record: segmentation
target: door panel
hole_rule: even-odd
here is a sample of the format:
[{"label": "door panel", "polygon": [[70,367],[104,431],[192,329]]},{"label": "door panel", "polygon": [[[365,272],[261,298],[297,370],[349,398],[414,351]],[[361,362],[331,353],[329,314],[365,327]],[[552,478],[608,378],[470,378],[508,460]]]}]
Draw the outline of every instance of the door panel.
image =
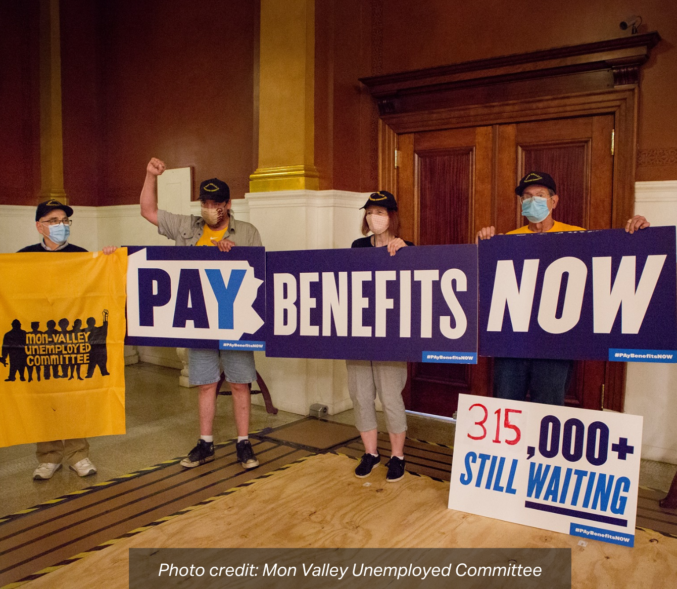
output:
[{"label": "door panel", "polygon": [[[613,128],[613,115],[600,116],[522,124],[516,125],[515,143],[517,150],[517,180],[531,170],[546,171],[557,180],[559,203],[553,217],[562,222],[590,229],[611,228],[613,158],[611,154],[611,136]],[[526,224],[528,220],[521,218],[518,224]],[[594,199],[591,197],[594,187]]]},{"label": "door panel", "polygon": [[420,209],[420,230],[419,245],[428,245],[468,243],[470,226],[470,217],[469,213],[472,197],[472,181],[474,162],[474,150],[470,148],[449,151],[426,153],[418,153],[418,181]]},{"label": "door panel", "polygon": [[[525,148],[518,144],[518,158],[521,170],[525,170],[525,174],[530,170],[546,171],[557,180],[558,191],[561,195],[554,216],[560,222],[586,228],[589,197],[586,169],[589,158],[589,141],[581,142],[561,143],[555,146],[551,145],[531,145]],[[527,224],[528,220],[521,218],[519,224]]]},{"label": "door panel", "polygon": [[[600,229],[611,227],[611,217],[613,160],[610,149],[611,134],[613,127],[613,115],[519,124],[515,126],[515,143],[517,170],[516,181],[532,170],[546,171],[556,179],[559,202],[553,215],[556,220],[579,227]],[[609,363],[603,362],[582,361],[576,362],[565,401],[567,405],[595,409],[600,409],[602,403],[601,394],[608,370],[619,370]],[[529,222],[517,212],[517,227]]]},{"label": "door panel", "polygon": [[[398,196],[405,237],[421,245],[472,243],[476,232],[483,226],[494,225],[503,234],[528,222],[520,214],[514,188],[525,172],[533,169],[547,171],[556,179],[560,198],[554,217],[564,223],[595,229],[611,227],[613,186],[613,159],[610,149],[613,115],[501,125],[398,135],[398,147],[401,153],[401,166],[398,172]],[[491,359],[480,358],[477,366],[410,363],[409,380],[404,396],[407,409],[441,415],[452,415],[456,409],[458,393],[491,395]],[[623,364],[617,366],[602,362],[576,362],[566,404],[590,408],[600,408],[602,385],[607,382],[607,398],[620,399],[618,392],[609,391],[609,384],[616,387],[623,382]]]},{"label": "door panel", "polygon": [[[420,207],[420,224],[419,245],[432,245],[468,242],[470,219],[469,212],[473,194],[472,183],[474,172],[474,145],[445,150],[417,151],[417,183]],[[424,363],[411,363],[409,372],[411,385],[410,408],[422,412],[436,412],[450,404],[447,409],[452,408],[459,392],[471,392],[471,372],[467,366]],[[453,399],[447,399],[451,391]]]},{"label": "door panel", "polygon": [[[490,215],[491,185],[490,161],[492,150],[492,127],[485,127],[415,134],[399,144],[400,150],[406,145],[409,151],[403,154],[403,166],[408,170],[404,176],[409,179],[408,184],[398,183],[399,199],[407,211],[411,211],[411,202],[415,203],[418,226],[413,233],[414,241],[420,245],[458,244],[471,243],[475,235],[476,215]],[[447,364],[410,363],[408,385],[404,392],[405,404],[411,410],[442,415],[451,415],[456,409],[459,393],[489,393],[489,361],[482,359],[477,367]]]}]

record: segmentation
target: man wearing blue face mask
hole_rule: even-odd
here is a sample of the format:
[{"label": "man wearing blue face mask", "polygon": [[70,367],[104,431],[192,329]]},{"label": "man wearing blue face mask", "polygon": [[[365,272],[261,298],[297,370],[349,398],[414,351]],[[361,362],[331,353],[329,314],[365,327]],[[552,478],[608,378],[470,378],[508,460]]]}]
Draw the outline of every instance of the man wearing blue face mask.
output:
[{"label": "man wearing blue face mask", "polygon": [[[586,229],[579,227],[565,224],[554,220],[552,215],[559,201],[555,181],[548,173],[532,171],[525,175],[521,180],[515,191],[520,200],[522,215],[526,217],[529,223],[522,227],[507,233],[508,235],[552,232],[581,231]],[[650,223],[642,216],[636,215],[627,221],[625,228],[626,232],[632,233],[637,230],[649,227]],[[495,227],[491,226],[482,228],[477,234],[476,242],[496,236]]]},{"label": "man wearing blue face mask", "polygon": [[[38,243],[21,249],[18,253],[35,252],[51,253],[58,252],[71,253],[88,251],[68,242],[72,221],[73,209],[55,199],[50,199],[39,204],[36,211],[36,227],[43,240]],[[39,465],[32,475],[35,480],[49,480],[61,466],[64,458],[70,464],[70,468],[82,477],[96,474],[97,470],[89,458],[89,445],[86,439],[71,439],[37,443],[36,455]],[[116,250],[116,246],[108,246],[103,248],[103,254],[111,254]],[[49,367],[45,367],[45,380],[49,379]],[[54,366],[54,379],[58,377]],[[68,375],[65,371],[62,378]]]},{"label": "man wearing blue face mask", "polygon": [[52,199],[39,204],[36,213],[36,227],[43,239],[40,243],[24,248],[19,252],[51,252],[55,251],[72,252],[86,252],[87,250],[69,243],[70,229],[72,223],[70,219],[74,209],[56,200]]},{"label": "man wearing blue face mask", "polygon": [[[572,360],[505,358],[494,358],[494,397],[524,401],[528,392],[532,401],[556,405],[563,405],[573,366]],[[580,227],[565,224],[554,220],[552,214],[558,203],[559,198],[556,192],[556,183],[550,175],[544,172],[532,171],[525,175],[521,180],[515,191],[520,200],[523,215],[530,223],[506,234],[551,233],[586,230]],[[643,216],[637,215],[627,221],[625,228],[626,232],[631,233],[651,225]],[[476,241],[489,239],[495,235],[495,226],[482,228],[477,234]]]}]

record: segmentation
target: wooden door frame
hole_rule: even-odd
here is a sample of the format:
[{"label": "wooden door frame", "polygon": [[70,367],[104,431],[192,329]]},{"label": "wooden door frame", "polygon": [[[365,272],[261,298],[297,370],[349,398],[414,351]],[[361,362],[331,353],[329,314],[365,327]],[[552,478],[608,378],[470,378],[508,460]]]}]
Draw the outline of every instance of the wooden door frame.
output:
[{"label": "wooden door frame", "polygon": [[[399,184],[414,179],[401,177],[396,166],[396,151],[417,132],[518,123],[522,122],[606,114],[614,115],[614,159],[612,201],[612,227],[622,227],[634,211],[640,70],[661,38],[656,32],[599,42],[366,78],[360,80],[369,89],[379,108],[378,144],[379,148],[379,189],[387,189],[397,196]],[[604,406],[622,412],[625,386],[625,363],[608,363]],[[403,210],[410,210],[417,219],[417,202],[399,202]],[[496,213],[496,189],[491,206],[494,224]],[[416,174],[416,170],[405,169],[404,174]]]},{"label": "wooden door frame", "polygon": [[[377,102],[379,109],[379,187],[397,192],[397,171],[395,167],[393,147],[398,147],[398,135],[426,131],[513,123],[601,114],[613,114],[615,118],[615,150],[612,224],[620,228],[633,212],[634,198],[640,69],[660,40],[657,31],[613,40],[426,69],[361,79]],[[501,100],[505,95],[514,99]]]}]

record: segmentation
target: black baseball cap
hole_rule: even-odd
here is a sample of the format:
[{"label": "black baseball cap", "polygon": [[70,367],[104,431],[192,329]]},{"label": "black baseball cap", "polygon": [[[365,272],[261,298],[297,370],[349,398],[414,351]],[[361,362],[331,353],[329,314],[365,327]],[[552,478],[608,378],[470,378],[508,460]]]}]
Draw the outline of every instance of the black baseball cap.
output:
[{"label": "black baseball cap", "polygon": [[51,199],[40,203],[37,207],[35,220],[38,221],[43,217],[47,215],[54,210],[61,210],[66,213],[67,217],[71,217],[73,213],[73,209],[66,205],[55,199]]},{"label": "black baseball cap", "polygon": [[230,193],[228,185],[223,181],[216,178],[203,181],[200,186],[199,200],[212,200],[216,202],[228,202],[230,199]]},{"label": "black baseball cap", "polygon": [[515,193],[519,196],[521,196],[524,190],[531,185],[540,185],[550,189],[557,193],[556,184],[553,178],[548,173],[533,171],[525,175],[521,180],[519,184],[515,189]]},{"label": "black baseball cap", "polygon": [[369,206],[378,206],[386,208],[387,210],[398,211],[398,206],[394,196],[389,192],[384,190],[378,192],[372,193],[366,203],[361,209],[364,209]]}]

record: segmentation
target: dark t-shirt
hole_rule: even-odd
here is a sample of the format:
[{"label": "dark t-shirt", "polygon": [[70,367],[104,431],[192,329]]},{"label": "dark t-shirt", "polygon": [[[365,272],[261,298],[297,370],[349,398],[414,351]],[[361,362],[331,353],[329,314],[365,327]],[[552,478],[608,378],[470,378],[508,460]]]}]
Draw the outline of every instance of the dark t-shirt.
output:
[{"label": "dark t-shirt", "polygon": [[59,253],[63,252],[68,253],[87,252],[87,250],[69,243],[63,249],[57,250],[49,250],[45,249],[41,243],[39,243],[34,245],[28,246],[20,250],[16,253],[38,252],[53,253],[57,252]]},{"label": "dark t-shirt", "polygon": [[[363,248],[374,247],[371,241],[371,235],[366,237],[360,238],[356,240],[352,243],[351,248]],[[404,240],[407,246],[415,246],[412,242]]]}]

